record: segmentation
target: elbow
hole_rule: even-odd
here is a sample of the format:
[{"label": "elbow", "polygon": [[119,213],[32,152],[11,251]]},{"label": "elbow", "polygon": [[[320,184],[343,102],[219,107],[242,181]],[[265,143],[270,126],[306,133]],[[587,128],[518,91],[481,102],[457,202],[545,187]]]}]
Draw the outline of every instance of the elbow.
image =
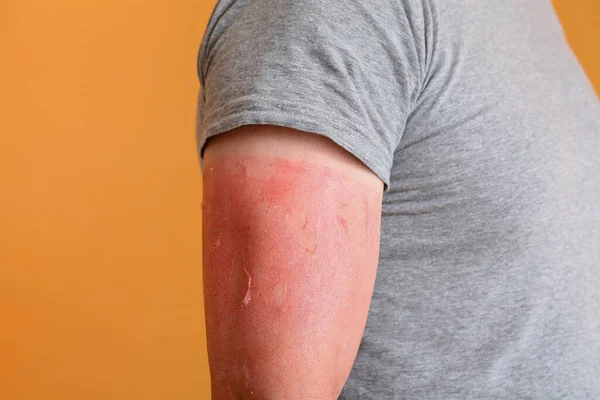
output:
[{"label": "elbow", "polygon": [[[240,357],[235,361],[231,360],[227,363],[211,363],[212,400],[244,400],[248,399],[257,400],[334,400],[338,398],[348,376],[348,368],[337,367],[329,368],[324,368],[316,362],[312,365],[298,365],[301,363],[283,363],[277,366],[270,362],[247,362],[248,359],[256,360],[256,355],[249,358],[241,357],[244,361],[240,362]],[[263,357],[261,361],[267,361],[268,357]]]},{"label": "elbow", "polygon": [[[334,382],[314,384],[306,383],[299,385],[298,383],[286,384],[286,382],[281,382],[277,383],[273,382],[272,384],[262,385],[229,384],[224,387],[213,385],[212,390],[212,400],[219,400],[304,400],[308,399],[315,400],[333,400],[337,399],[341,391],[343,385],[338,385]],[[290,379],[295,378],[290,375]]]}]

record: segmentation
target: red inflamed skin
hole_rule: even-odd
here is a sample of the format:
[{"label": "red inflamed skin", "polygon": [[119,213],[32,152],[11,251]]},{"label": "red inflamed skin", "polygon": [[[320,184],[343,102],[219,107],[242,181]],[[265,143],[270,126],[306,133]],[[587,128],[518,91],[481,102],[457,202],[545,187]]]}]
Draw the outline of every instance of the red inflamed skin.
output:
[{"label": "red inflamed skin", "polygon": [[363,332],[370,303],[378,260],[382,183],[369,169],[330,140],[321,136],[279,127],[254,125],[243,127],[210,139],[204,155],[203,244],[204,291],[209,358],[213,399],[336,399],[350,372]]}]

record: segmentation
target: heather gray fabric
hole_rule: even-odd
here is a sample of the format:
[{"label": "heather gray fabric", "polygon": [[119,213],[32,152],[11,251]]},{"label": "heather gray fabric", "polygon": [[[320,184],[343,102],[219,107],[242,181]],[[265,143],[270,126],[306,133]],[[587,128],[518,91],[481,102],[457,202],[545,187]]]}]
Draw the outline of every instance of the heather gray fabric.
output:
[{"label": "heather gray fabric", "polygon": [[363,161],[385,182],[380,263],[367,328],[353,369],[341,399],[600,399],[600,104],[592,88],[566,42],[549,0],[223,0],[218,4],[208,26],[198,60],[203,88],[199,100],[198,141],[200,150],[206,138],[244,124],[276,124],[328,136]]}]

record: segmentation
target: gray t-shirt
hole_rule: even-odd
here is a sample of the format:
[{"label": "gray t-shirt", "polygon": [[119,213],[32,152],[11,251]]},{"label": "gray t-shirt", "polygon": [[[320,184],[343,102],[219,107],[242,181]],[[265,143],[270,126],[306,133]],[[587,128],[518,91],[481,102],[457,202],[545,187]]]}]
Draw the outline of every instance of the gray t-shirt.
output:
[{"label": "gray t-shirt", "polygon": [[200,151],[206,138],[245,124],[275,124],[327,136],[360,159],[385,182],[380,260],[369,319],[358,355],[341,399],[600,399],[600,101],[566,42],[550,0],[221,0],[213,13],[198,57],[202,89],[199,98],[198,139]]}]

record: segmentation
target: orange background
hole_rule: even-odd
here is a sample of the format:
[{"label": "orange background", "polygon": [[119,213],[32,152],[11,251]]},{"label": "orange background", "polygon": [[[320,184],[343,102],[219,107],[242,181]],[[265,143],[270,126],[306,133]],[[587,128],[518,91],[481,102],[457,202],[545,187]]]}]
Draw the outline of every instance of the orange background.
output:
[{"label": "orange background", "polygon": [[[201,178],[195,148],[194,125],[197,84],[195,61],[199,42],[214,2],[210,0],[187,0],[152,2],[137,0],[75,1],[0,0],[0,90],[2,100],[0,115],[0,399],[208,399],[209,389],[201,289]],[[555,2],[572,45],[594,83],[600,90],[600,3],[596,0],[563,0]]]}]

